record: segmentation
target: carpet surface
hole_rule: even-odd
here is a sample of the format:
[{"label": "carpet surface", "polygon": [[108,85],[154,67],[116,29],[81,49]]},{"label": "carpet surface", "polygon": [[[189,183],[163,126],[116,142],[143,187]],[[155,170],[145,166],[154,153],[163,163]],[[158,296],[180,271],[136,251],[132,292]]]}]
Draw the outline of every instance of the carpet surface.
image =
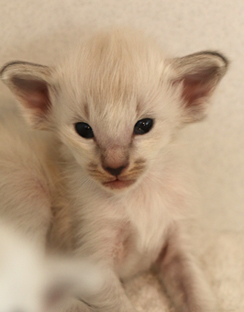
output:
[{"label": "carpet surface", "polygon": [[[244,93],[243,89],[244,65],[244,2],[240,0],[200,0],[194,1],[174,0],[85,0],[24,0],[20,1],[10,0],[0,0],[0,37],[1,41],[0,58],[0,65],[13,60],[23,60],[45,64],[50,64],[65,52],[68,46],[82,38],[89,31],[113,25],[131,25],[143,30],[157,38],[167,53],[177,56],[181,56],[201,50],[220,50],[231,60],[230,70],[223,80],[213,100],[213,105],[208,118],[204,122],[190,126],[183,132],[182,139],[185,144],[182,153],[188,157],[197,175],[196,183],[201,195],[199,226],[201,235],[193,239],[198,251],[201,264],[219,300],[223,312],[244,312],[244,306],[244,134]],[[148,273],[133,280],[126,285],[127,293],[139,311],[163,312],[170,311],[167,298],[154,276]],[[0,91],[2,95],[10,96],[4,85],[0,83]]]}]

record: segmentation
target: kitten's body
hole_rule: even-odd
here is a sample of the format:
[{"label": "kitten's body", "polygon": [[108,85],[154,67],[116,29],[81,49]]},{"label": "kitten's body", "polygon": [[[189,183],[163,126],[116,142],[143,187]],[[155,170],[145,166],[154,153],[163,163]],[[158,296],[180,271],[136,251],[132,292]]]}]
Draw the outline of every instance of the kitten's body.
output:
[{"label": "kitten's body", "polygon": [[[99,187],[92,181],[87,181],[85,173],[73,164],[67,170],[69,173],[68,183],[72,199],[71,206],[76,208],[74,212],[76,223],[76,246],[83,253],[88,253],[100,261],[109,261],[115,268],[121,278],[127,278],[142,270],[148,269],[158,256],[165,241],[165,237],[169,226],[175,221],[179,221],[189,213],[187,197],[187,190],[186,186],[182,187],[182,182],[180,181],[179,170],[177,173],[176,165],[172,159],[167,161],[167,168],[165,162],[160,162],[160,155],[154,166],[150,169],[150,173],[144,177],[142,181],[126,194],[118,194],[114,195],[107,192]],[[168,158],[172,157],[174,153],[169,153]],[[79,203],[77,203],[77,194],[79,194]]]},{"label": "kitten's body", "polygon": [[[65,196],[70,206],[59,204],[57,209],[66,215],[71,215],[74,238],[74,250],[78,258],[88,257],[103,266],[107,273],[107,279],[101,291],[92,296],[84,297],[80,294],[80,298],[88,302],[94,311],[107,312],[130,312],[135,311],[125,294],[119,279],[126,279],[137,273],[154,265],[174,302],[178,312],[216,312],[216,307],[210,291],[188,247],[181,223],[189,213],[188,191],[174,156],[177,154],[176,136],[178,131],[185,123],[199,120],[204,116],[209,97],[226,70],[227,60],[216,52],[204,52],[177,59],[166,59],[160,49],[156,44],[137,33],[125,31],[104,32],[90,39],[58,67],[53,68],[27,63],[15,63],[7,65],[2,71],[2,78],[18,97],[21,103],[27,120],[37,128],[45,128],[52,131],[55,144],[59,149],[55,155],[53,164],[57,168],[53,172],[48,169],[47,181],[57,172],[61,175],[66,191]],[[56,232],[64,228],[61,213],[60,224],[54,222],[53,232],[60,242],[66,234],[56,236]],[[56,192],[52,193],[51,200],[59,198],[62,192],[58,183],[54,182]],[[151,126],[144,131],[144,127],[136,129],[138,123],[147,120]]]}]

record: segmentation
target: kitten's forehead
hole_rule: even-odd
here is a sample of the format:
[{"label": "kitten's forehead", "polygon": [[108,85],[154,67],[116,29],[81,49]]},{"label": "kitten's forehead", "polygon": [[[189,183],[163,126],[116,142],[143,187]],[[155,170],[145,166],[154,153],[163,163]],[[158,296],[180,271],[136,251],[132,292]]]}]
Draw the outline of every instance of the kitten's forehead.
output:
[{"label": "kitten's forehead", "polygon": [[158,79],[161,73],[160,64],[163,64],[163,56],[161,50],[153,40],[145,37],[141,32],[126,30],[117,30],[100,33],[92,37],[74,50],[70,57],[61,66],[62,74],[68,78],[72,84],[77,88],[81,87],[86,94],[102,97],[103,95],[120,98],[124,95],[126,89],[128,93],[135,92],[144,83],[153,80]]},{"label": "kitten's forehead", "polygon": [[78,50],[78,58],[76,66],[77,74],[80,78],[86,94],[98,100],[102,103],[111,102],[109,101],[127,102],[132,96],[136,96],[145,87],[144,84],[159,78],[160,74],[160,63],[162,63],[162,57],[161,52],[152,42],[145,38],[138,38],[139,34],[137,33],[125,31],[115,31],[113,32],[103,33],[94,37],[84,45],[80,52]]}]

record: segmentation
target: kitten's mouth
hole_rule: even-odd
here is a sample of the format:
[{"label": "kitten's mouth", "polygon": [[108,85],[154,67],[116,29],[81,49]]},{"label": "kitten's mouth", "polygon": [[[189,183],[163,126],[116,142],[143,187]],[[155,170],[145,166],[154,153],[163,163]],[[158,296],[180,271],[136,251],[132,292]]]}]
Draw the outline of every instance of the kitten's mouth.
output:
[{"label": "kitten's mouth", "polygon": [[133,184],[136,180],[119,180],[117,177],[115,180],[107,182],[103,182],[103,185],[112,189],[122,189],[128,187]]}]

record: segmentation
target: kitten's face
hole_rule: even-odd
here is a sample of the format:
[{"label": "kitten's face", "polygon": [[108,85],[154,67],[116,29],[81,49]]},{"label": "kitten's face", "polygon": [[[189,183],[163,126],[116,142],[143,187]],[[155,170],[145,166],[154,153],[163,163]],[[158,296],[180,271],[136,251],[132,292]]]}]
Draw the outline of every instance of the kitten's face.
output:
[{"label": "kitten's face", "polygon": [[80,58],[86,62],[79,60],[79,68],[69,67],[62,68],[65,78],[60,84],[60,91],[58,102],[54,107],[55,120],[60,121],[57,125],[59,135],[74,157],[76,161],[85,171],[88,177],[94,180],[107,189],[117,191],[125,190],[134,185],[150,170],[150,166],[155,160],[158,154],[169,142],[176,127],[179,123],[179,100],[176,94],[170,91],[167,73],[167,68],[159,54],[151,56],[147,51],[126,51],[123,47],[111,54],[108,47],[96,47],[96,53]]},{"label": "kitten's face", "polygon": [[[79,165],[84,168],[88,176],[99,183],[106,188],[115,189],[124,189],[132,185],[136,182],[150,169],[150,165],[154,160],[162,148],[166,146],[170,141],[175,125],[166,112],[162,117],[159,110],[157,113],[157,105],[153,108],[149,106],[147,110],[147,104],[142,103],[145,112],[140,113],[140,106],[137,99],[132,99],[129,101],[114,102],[107,104],[107,113],[102,113],[98,104],[90,99],[89,104],[80,106],[80,109],[84,109],[84,115],[69,111],[70,115],[66,114],[65,124],[62,124],[60,130],[62,140],[71,152]],[[123,105],[125,109],[120,109]]]}]

